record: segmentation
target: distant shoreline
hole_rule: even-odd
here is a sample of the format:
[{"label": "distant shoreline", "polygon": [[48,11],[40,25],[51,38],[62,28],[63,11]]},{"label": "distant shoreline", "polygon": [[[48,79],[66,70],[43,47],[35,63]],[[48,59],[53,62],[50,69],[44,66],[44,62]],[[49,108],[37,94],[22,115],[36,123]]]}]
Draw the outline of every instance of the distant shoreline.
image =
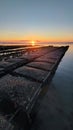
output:
[{"label": "distant shoreline", "polygon": [[[22,46],[23,47],[28,46],[32,46],[32,44],[28,42],[29,43],[23,42],[25,43],[21,42],[0,42],[0,46],[18,46],[18,47]],[[73,42],[35,42],[35,45],[44,45],[57,44],[73,44]]]}]

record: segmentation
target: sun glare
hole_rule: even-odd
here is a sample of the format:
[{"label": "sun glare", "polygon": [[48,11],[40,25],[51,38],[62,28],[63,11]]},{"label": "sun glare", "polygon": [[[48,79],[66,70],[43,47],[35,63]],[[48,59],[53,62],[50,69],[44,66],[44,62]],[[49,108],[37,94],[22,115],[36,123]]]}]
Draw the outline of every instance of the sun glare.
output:
[{"label": "sun glare", "polygon": [[36,45],[35,44],[35,41],[31,41],[32,46]]}]

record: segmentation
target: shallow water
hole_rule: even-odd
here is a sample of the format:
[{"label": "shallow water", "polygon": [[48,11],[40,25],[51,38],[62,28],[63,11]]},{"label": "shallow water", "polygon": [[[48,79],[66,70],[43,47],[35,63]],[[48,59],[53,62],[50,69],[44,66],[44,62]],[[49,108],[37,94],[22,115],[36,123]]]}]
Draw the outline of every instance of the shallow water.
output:
[{"label": "shallow water", "polygon": [[73,111],[73,45],[70,45],[68,50],[64,56],[60,63],[53,79],[51,85],[53,84],[58,91],[60,96],[61,96],[65,109],[67,113],[71,111],[72,109]]}]

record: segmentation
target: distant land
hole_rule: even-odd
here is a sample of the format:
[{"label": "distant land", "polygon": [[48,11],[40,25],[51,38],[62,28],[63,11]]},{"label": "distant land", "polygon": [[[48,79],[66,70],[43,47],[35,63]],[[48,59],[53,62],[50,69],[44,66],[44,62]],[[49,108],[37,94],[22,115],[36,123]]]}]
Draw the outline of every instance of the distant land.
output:
[{"label": "distant land", "polygon": [[[21,40],[23,41],[20,41],[16,42],[18,41],[14,42],[2,42],[1,40],[0,44],[1,46],[12,45],[10,46],[14,45],[12,46],[17,45],[29,45],[33,44],[29,41],[27,40],[25,41]],[[35,40],[35,45],[40,44],[40,45],[53,44],[73,44],[73,42],[41,42],[37,40],[36,42]]]}]

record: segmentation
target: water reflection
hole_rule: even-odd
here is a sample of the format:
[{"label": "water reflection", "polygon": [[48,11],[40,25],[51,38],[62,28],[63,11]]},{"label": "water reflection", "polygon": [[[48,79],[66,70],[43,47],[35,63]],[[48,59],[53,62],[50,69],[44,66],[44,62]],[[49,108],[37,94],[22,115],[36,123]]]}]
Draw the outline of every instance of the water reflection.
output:
[{"label": "water reflection", "polygon": [[65,110],[68,114],[69,113],[73,110],[73,45],[68,45],[70,46],[68,50],[60,63],[54,77],[52,82],[51,85],[54,84],[55,87],[59,93],[61,97],[62,101],[64,105]]}]

